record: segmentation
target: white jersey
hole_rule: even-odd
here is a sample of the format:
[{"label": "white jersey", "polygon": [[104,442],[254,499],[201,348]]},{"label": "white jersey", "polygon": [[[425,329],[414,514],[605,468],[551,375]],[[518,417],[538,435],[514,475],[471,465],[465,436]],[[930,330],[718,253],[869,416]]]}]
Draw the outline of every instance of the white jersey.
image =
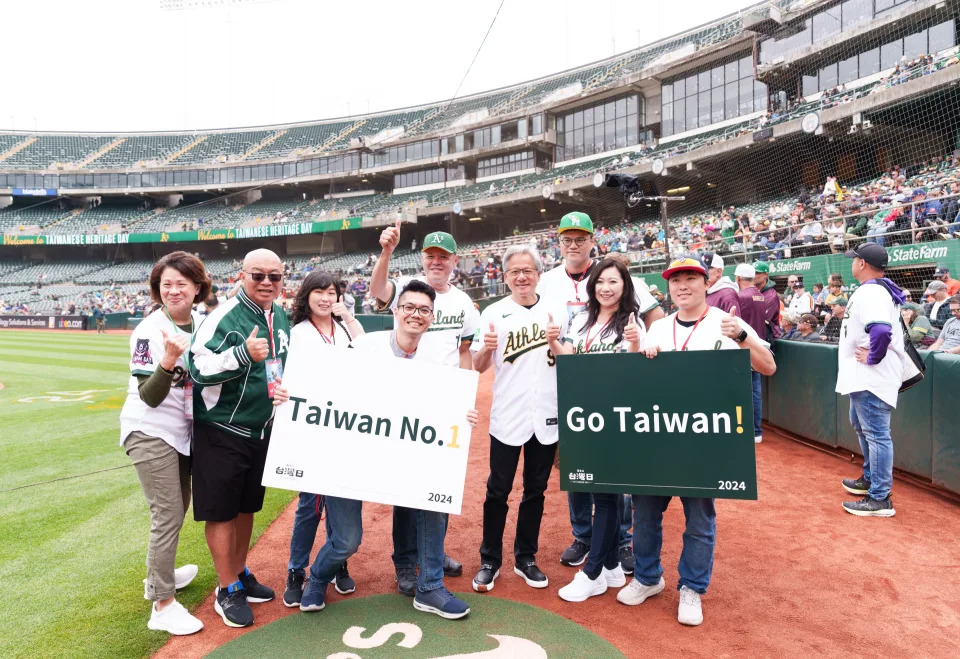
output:
[{"label": "white jersey", "polygon": [[[646,347],[657,346],[661,351],[696,350],[717,350],[740,349],[740,344],[722,334],[721,323],[728,313],[718,308],[708,306],[706,314],[696,326],[685,327],[678,322],[678,312],[655,321],[646,334]],[[743,330],[769,347],[767,342],[759,338],[755,331],[741,317],[736,318]]]},{"label": "white jersey", "polygon": [[[155,408],[150,407],[140,399],[138,375],[152,375],[158,366],[164,354],[164,345],[162,331],[171,336],[182,332],[167,316],[163,310],[157,310],[140,322],[134,330],[130,338],[131,359],[130,363],[131,375],[128,382],[127,397],[120,415],[121,436],[120,441],[121,447],[132,432],[137,431],[163,440],[182,455],[189,455],[192,436],[192,419],[186,417],[184,387],[190,376],[181,355],[177,360],[174,367],[173,383],[165,399]],[[194,327],[199,326],[200,318],[194,311],[192,315]]]},{"label": "white jersey", "polygon": [[[628,344],[624,341],[617,341],[615,330],[606,331],[604,326],[594,325],[590,327],[586,326],[588,315],[586,311],[576,315],[570,323],[569,328],[561,334],[563,342],[572,344],[575,354],[596,354],[622,352],[628,351]],[[645,344],[645,331],[641,320],[637,320],[639,330],[640,344],[641,350]]]},{"label": "white jersey", "polygon": [[[863,391],[869,391],[891,406],[896,408],[899,389],[902,382],[905,360],[903,331],[900,325],[900,311],[887,290],[881,284],[863,284],[849,298],[845,317],[841,324],[838,351],[838,375],[835,391],[843,395]],[[855,354],[858,347],[870,348],[869,328],[877,323],[891,327],[892,337],[884,358],[876,365],[863,364],[856,360]]]},{"label": "white jersey", "polygon": [[[585,310],[588,297],[587,288],[587,281],[590,270],[581,277],[572,277],[566,272],[564,264],[562,263],[555,268],[543,274],[538,284],[537,293],[546,298],[553,303],[566,306],[566,319],[568,323],[579,313]],[[636,277],[631,277],[635,290],[640,316],[660,305],[650,293],[649,289],[644,280]]]},{"label": "white jersey", "polygon": [[[335,322],[333,324],[334,332],[332,337],[323,336],[308,318],[291,328],[290,337],[291,346],[298,343],[312,343],[319,346],[330,347],[347,347],[353,338],[345,328],[343,324]],[[329,341],[332,338],[332,345]]]},{"label": "white jersey", "polygon": [[490,434],[502,443],[513,446],[523,445],[535,434],[540,444],[549,445],[558,442],[557,409],[556,358],[548,348],[545,330],[551,313],[556,321],[563,326],[566,312],[563,304],[551,303],[541,296],[533,307],[528,309],[507,297],[488,306],[480,316],[480,324],[470,349],[476,352],[483,348],[483,334],[489,331],[491,322],[498,335],[498,347],[493,357],[494,369],[493,399],[490,414]]},{"label": "white jersey", "polygon": [[[426,335],[422,337],[418,351],[423,350],[430,353],[436,353],[436,363],[459,367],[460,360],[459,351],[461,342],[472,340],[478,327],[479,313],[474,306],[473,300],[463,291],[451,285],[445,293],[437,292],[434,304],[434,319]],[[396,310],[398,295],[410,281],[414,279],[426,282],[426,278],[422,276],[416,277],[402,277],[392,281],[394,290],[388,306],[392,310]]]},{"label": "white jersey", "polygon": [[[438,352],[424,352],[419,348],[411,355],[406,354],[396,343],[393,330],[385,330],[367,333],[358,337],[351,342],[350,348],[367,353],[385,357],[414,359],[418,361],[437,363]],[[420,345],[422,344],[427,335],[421,338]]]}]

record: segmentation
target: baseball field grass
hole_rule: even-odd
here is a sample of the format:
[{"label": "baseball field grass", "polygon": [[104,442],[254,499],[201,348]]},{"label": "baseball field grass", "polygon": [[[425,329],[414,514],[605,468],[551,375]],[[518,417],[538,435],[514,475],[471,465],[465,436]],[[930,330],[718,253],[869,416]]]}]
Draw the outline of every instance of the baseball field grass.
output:
[{"label": "baseball field grass", "polygon": [[[0,657],[147,657],[167,640],[168,634],[146,629],[150,604],[142,598],[149,516],[134,468],[119,445],[119,418],[128,378],[129,336],[88,333],[1,331],[0,336],[0,532]],[[180,602],[193,610],[215,586],[215,576],[201,527],[188,511],[179,546],[178,564],[196,563],[201,569],[193,583],[177,595]],[[270,489],[262,513],[256,517],[255,539],[293,497],[293,492]]]}]

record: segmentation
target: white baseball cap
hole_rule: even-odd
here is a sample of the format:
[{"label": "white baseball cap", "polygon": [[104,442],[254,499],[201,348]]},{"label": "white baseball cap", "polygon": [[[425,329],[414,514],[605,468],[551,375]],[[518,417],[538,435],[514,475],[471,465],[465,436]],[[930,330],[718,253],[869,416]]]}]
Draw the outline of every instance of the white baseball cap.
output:
[{"label": "white baseball cap", "polygon": [[704,256],[703,262],[710,268],[724,268],[724,260],[719,254],[707,252]]},{"label": "white baseball cap", "polygon": [[756,274],[755,268],[749,264],[738,264],[735,270],[735,276],[748,279],[754,279]]}]

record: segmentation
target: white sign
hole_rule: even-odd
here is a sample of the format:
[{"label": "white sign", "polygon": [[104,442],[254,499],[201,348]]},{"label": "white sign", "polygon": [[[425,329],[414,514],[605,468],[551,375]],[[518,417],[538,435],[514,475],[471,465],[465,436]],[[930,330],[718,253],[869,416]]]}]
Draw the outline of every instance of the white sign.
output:
[{"label": "white sign", "polygon": [[283,382],[292,398],[277,409],[262,484],[273,487],[456,514],[460,514],[472,430],[466,419],[467,411],[474,408],[479,374],[473,371],[347,349],[339,349],[294,341],[287,359]]}]

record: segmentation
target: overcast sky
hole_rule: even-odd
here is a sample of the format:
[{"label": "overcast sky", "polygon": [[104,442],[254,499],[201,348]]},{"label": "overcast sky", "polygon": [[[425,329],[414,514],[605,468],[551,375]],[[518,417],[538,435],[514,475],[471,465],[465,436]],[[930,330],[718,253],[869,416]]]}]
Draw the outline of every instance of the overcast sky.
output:
[{"label": "overcast sky", "polygon": [[[384,110],[448,99],[454,94],[501,0],[442,0],[339,2],[324,0],[208,0],[221,6],[174,11],[161,9],[161,0],[44,0],[40,2],[3,2],[4,35],[0,41],[0,58],[8,74],[0,90],[0,129],[98,131],[161,130],[237,127],[319,119]],[[753,4],[750,0],[506,0],[493,28],[459,95],[516,83],[598,60],[688,29]]]}]

